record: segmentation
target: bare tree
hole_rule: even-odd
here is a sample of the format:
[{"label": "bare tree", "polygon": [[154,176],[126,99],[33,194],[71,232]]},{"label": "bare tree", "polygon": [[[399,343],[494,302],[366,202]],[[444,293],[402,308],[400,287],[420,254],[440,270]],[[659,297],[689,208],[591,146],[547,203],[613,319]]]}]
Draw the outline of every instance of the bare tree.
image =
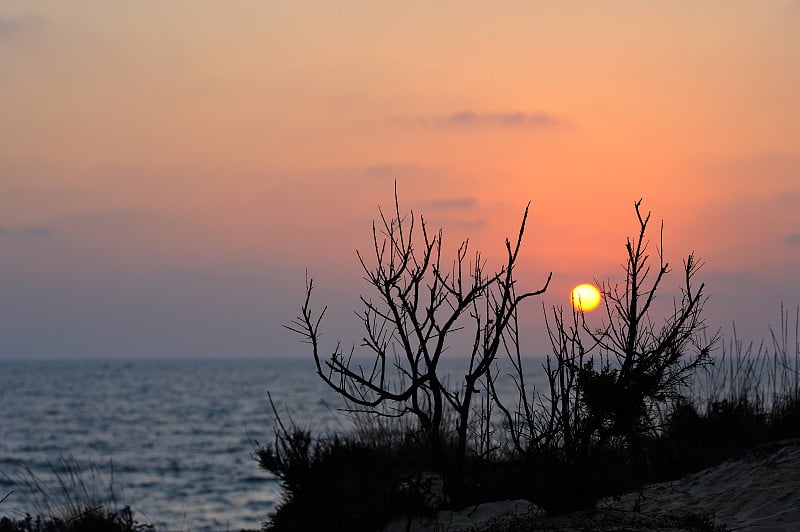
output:
[{"label": "bare tree", "polygon": [[[462,242],[453,261],[447,264],[442,257],[442,230],[430,233],[423,217],[401,214],[396,191],[394,209],[390,217],[380,210],[380,223],[373,222],[373,264],[357,253],[367,281],[373,290],[374,298],[360,296],[363,308],[359,313],[365,332],[357,354],[355,345],[345,354],[339,343],[327,357],[320,348],[320,325],[326,309],[316,315],[311,310],[312,279],[307,278],[305,300],[298,317],[287,327],[302,336],[310,343],[318,373],[325,382],[353,406],[352,410],[385,416],[413,416],[417,421],[426,445],[441,462],[447,473],[460,474],[466,454],[473,398],[479,393],[478,380],[493,381],[491,367],[504,341],[504,337],[521,301],[546,291],[551,275],[539,290],[517,293],[515,275],[529,207],[525,209],[517,238],[505,241],[505,264],[495,273],[487,274],[481,254],[476,252],[469,260],[469,241]],[[449,386],[440,365],[444,354],[449,348],[463,350],[463,355],[457,355],[467,366],[459,383]],[[455,437],[455,458],[449,465],[443,450],[447,436]],[[452,346],[453,334],[459,330],[470,339],[463,348]],[[455,420],[454,434],[448,434],[447,420]]]},{"label": "bare tree", "polygon": [[602,292],[606,318],[599,328],[592,329],[587,325],[583,311],[573,309],[571,321],[566,321],[560,308],[552,309],[552,322],[545,316],[553,353],[548,358],[544,368],[548,380],[549,394],[538,399],[538,409],[521,389],[520,397],[528,419],[512,431],[512,437],[533,447],[562,451],[568,460],[585,457],[591,449],[599,448],[614,439],[636,444],[636,439],[655,427],[655,409],[669,400],[678,398],[684,386],[695,370],[710,361],[709,353],[717,341],[718,334],[707,337],[703,313],[705,301],[704,284],[696,285],[695,277],[702,265],[691,253],[683,260],[683,277],[679,297],[673,298],[672,310],[660,319],[656,319],[653,305],[657,292],[671,270],[663,255],[663,222],[656,248],[657,262],[652,263],[647,232],[651,214],[642,215],[640,199],[634,205],[638,223],[638,234],[626,242],[625,282],[623,286],[602,283]]},{"label": "bare tree", "polygon": [[639,227],[638,235],[626,243],[627,260],[624,289],[604,284],[602,289],[608,321],[606,326],[590,333],[607,359],[600,371],[584,366],[578,377],[589,416],[602,435],[627,435],[640,433],[651,425],[653,418],[649,409],[678,396],[694,370],[710,361],[709,353],[717,341],[718,335],[706,337],[703,310],[706,299],[703,282],[695,288],[694,279],[702,265],[691,252],[683,261],[683,277],[679,298],[673,298],[672,310],[657,324],[652,315],[652,305],[663,280],[671,270],[663,255],[663,221],[661,225],[656,251],[658,262],[651,265],[646,233],[651,214],[641,215],[641,199],[634,204]]}]

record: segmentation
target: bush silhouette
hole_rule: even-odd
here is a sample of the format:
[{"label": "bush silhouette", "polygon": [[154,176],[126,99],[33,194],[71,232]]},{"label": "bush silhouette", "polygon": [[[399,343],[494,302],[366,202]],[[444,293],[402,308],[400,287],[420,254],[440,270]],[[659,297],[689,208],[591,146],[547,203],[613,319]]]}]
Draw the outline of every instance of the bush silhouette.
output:
[{"label": "bush silhouette", "polygon": [[[310,344],[318,373],[325,382],[352,405],[354,410],[389,417],[413,417],[422,435],[421,444],[437,456],[437,467],[445,476],[450,494],[458,498],[463,481],[462,472],[469,444],[473,400],[481,387],[493,394],[492,364],[516,337],[512,334],[518,306],[525,299],[543,293],[549,284],[549,276],[541,289],[530,292],[518,292],[515,275],[528,212],[526,208],[516,239],[505,241],[506,261],[495,273],[487,274],[480,252],[468,259],[469,242],[463,241],[450,265],[442,258],[443,232],[430,233],[423,217],[401,214],[396,191],[394,211],[388,218],[381,210],[379,225],[373,224],[374,267],[362,255],[358,256],[375,298],[361,296],[364,308],[360,315],[366,332],[360,346],[367,355],[366,360],[355,357],[356,345],[346,354],[338,343],[326,359],[320,347],[319,328],[326,309],[315,315],[310,305],[314,281],[307,278],[305,300],[299,315],[288,328],[299,334]],[[467,344],[463,356],[465,368],[462,379],[449,386],[441,367],[442,356],[458,331],[466,331]],[[483,434],[477,438],[489,449],[490,412],[484,411]],[[444,448],[451,437],[455,442],[455,453],[447,453]]]},{"label": "bush silhouette", "polygon": [[573,310],[571,323],[564,320],[562,309],[553,309],[552,318],[547,324],[553,350],[545,368],[550,388],[542,420],[535,420],[538,426],[546,427],[546,437],[530,441],[535,446],[561,448],[567,461],[582,464],[608,447],[630,454],[640,452],[648,434],[657,431],[659,406],[678,400],[695,370],[709,363],[710,353],[717,341],[717,335],[706,338],[703,307],[706,300],[703,283],[696,287],[694,278],[702,265],[691,253],[683,262],[683,276],[680,299],[673,299],[673,310],[660,318],[654,316],[653,303],[663,281],[671,270],[663,255],[663,223],[657,251],[657,261],[652,263],[647,232],[651,215],[641,213],[641,200],[634,205],[639,228],[637,235],[626,242],[625,280],[623,286],[602,283],[605,317],[602,325],[593,329],[587,325],[582,310]]},{"label": "bush silhouette", "polygon": [[[318,332],[325,310],[315,315],[310,306],[313,280],[307,278],[305,299],[298,317],[289,327],[309,342],[319,376],[348,402],[347,410],[368,421],[357,436],[319,438],[278,421],[275,444],[257,451],[261,465],[278,476],[287,492],[270,525],[277,529],[379,529],[392,517],[503,499],[529,499],[552,514],[588,508],[600,498],[709,466],[767,438],[800,434],[799,352],[791,369],[786,325],[776,336],[775,367],[785,368],[768,379],[775,389],[769,401],[761,389],[762,376],[749,370],[730,380],[728,395],[699,397],[691,386],[700,369],[725,371],[724,363],[710,368],[719,333],[707,335],[704,314],[705,286],[695,280],[703,264],[691,253],[684,258],[678,294],[661,316],[654,301],[672,270],[663,255],[663,223],[653,252],[648,234],[651,216],[641,211],[641,200],[634,204],[638,231],[625,243],[624,283],[602,283],[605,316],[599,326],[589,327],[581,310],[573,309],[571,316],[558,307],[544,314],[552,350],[543,367],[547,384],[543,392],[526,385],[517,312],[520,302],[545,290],[517,294],[514,274],[527,216],[527,209],[514,244],[506,240],[507,262],[495,274],[486,276],[480,254],[468,265],[465,241],[449,269],[441,261],[442,231],[430,236],[423,218],[401,215],[396,194],[393,214],[373,226],[374,268],[358,255],[376,299],[362,297],[365,337],[360,347],[372,356],[359,359],[355,346],[345,353],[339,343],[325,359]],[[474,337],[463,357],[467,369],[452,388],[444,381],[439,363],[453,333],[466,328]],[[518,390],[517,405],[504,405],[495,388],[497,357],[506,358]],[[445,493],[433,505],[428,481],[432,470],[442,474]],[[740,356],[737,367],[751,368]],[[502,425],[491,420],[498,410]],[[403,430],[388,430],[396,422]],[[325,513],[325,523],[313,519]],[[715,382],[711,390],[726,389]],[[472,404],[480,396],[480,409]]]},{"label": "bush silhouette", "polygon": [[36,508],[37,512],[35,516],[28,514],[23,519],[0,518],[0,532],[106,532],[137,532],[153,529],[151,524],[137,521],[130,506],[119,506],[117,500],[112,468],[111,479],[106,484],[96,465],[90,464],[88,469],[83,468],[73,457],[62,456],[54,463],[48,463],[58,488],[52,488],[45,483],[25,464],[16,479],[9,478],[17,489],[0,501],[4,501],[13,494],[20,494]]},{"label": "bush silhouette", "polygon": [[356,435],[313,438],[310,432],[294,425],[285,426],[276,412],[276,439],[272,446],[261,446],[256,441],[256,455],[260,466],[276,475],[284,488],[284,499],[271,516],[267,528],[271,530],[342,530],[367,531],[378,530],[396,516],[423,513],[426,509],[423,491],[407,488],[429,464],[421,463],[418,447],[384,431],[377,430],[374,424],[371,432]]}]

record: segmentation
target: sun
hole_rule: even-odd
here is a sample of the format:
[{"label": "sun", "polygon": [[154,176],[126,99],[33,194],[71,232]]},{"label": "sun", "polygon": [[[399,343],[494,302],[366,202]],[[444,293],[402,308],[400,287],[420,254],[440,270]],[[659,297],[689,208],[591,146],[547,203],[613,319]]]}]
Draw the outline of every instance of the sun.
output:
[{"label": "sun", "polygon": [[601,293],[593,284],[582,284],[577,286],[571,291],[570,298],[572,304],[575,309],[586,312],[594,310],[601,303]]}]

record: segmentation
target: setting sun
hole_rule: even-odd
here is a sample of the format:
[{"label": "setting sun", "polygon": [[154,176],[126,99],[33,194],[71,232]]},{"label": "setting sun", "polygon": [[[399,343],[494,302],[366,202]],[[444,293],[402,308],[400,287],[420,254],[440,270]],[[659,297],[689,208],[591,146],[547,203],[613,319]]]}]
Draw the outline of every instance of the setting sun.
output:
[{"label": "setting sun", "polygon": [[601,293],[594,285],[588,284],[582,284],[577,286],[571,291],[570,298],[572,304],[575,309],[586,312],[594,310],[600,303],[601,299]]}]

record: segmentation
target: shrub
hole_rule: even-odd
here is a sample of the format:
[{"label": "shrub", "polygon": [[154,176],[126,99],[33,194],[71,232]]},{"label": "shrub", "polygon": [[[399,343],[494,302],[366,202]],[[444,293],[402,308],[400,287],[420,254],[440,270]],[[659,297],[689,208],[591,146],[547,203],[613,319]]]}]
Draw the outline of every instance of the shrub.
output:
[{"label": "shrub", "polygon": [[673,310],[660,318],[654,317],[653,304],[663,281],[671,270],[663,255],[663,232],[657,248],[657,261],[652,263],[647,232],[651,214],[641,214],[641,200],[635,204],[638,227],[637,235],[626,242],[625,282],[621,286],[602,283],[602,292],[605,305],[605,319],[600,327],[592,329],[585,323],[583,310],[573,310],[571,323],[565,321],[561,309],[553,309],[553,322],[546,320],[553,351],[545,368],[550,386],[549,394],[543,401],[547,408],[541,409],[535,422],[537,427],[544,427],[545,434],[529,441],[533,447],[549,447],[562,450],[566,460],[588,467],[588,461],[615,450],[621,453],[640,453],[648,434],[657,429],[657,414],[659,406],[678,399],[696,369],[707,364],[717,336],[706,339],[702,312],[705,301],[704,285],[695,286],[695,277],[702,265],[691,253],[684,261],[681,297],[673,301]]},{"label": "shrub", "polygon": [[120,507],[117,501],[112,469],[112,479],[106,484],[96,465],[91,464],[87,473],[73,457],[60,457],[55,464],[48,464],[54,476],[56,488],[52,487],[33,472],[27,465],[23,465],[17,479],[9,479],[18,488],[15,492],[21,493],[37,511],[35,518],[30,513],[21,519],[3,518],[0,522],[0,532],[72,532],[85,531],[134,532],[153,528],[151,524],[138,522],[129,506]]},{"label": "shrub", "polygon": [[297,427],[293,422],[288,428],[276,413],[275,440],[271,446],[262,446],[255,442],[255,452],[260,466],[276,475],[284,488],[283,499],[266,524],[265,529],[280,531],[309,530],[378,530],[396,516],[424,512],[426,507],[425,492],[418,490],[425,465],[421,460],[418,444],[411,438],[400,437],[383,425],[373,425],[367,430],[367,424],[361,423],[361,434],[344,437],[335,436],[314,438],[309,430]]}]

